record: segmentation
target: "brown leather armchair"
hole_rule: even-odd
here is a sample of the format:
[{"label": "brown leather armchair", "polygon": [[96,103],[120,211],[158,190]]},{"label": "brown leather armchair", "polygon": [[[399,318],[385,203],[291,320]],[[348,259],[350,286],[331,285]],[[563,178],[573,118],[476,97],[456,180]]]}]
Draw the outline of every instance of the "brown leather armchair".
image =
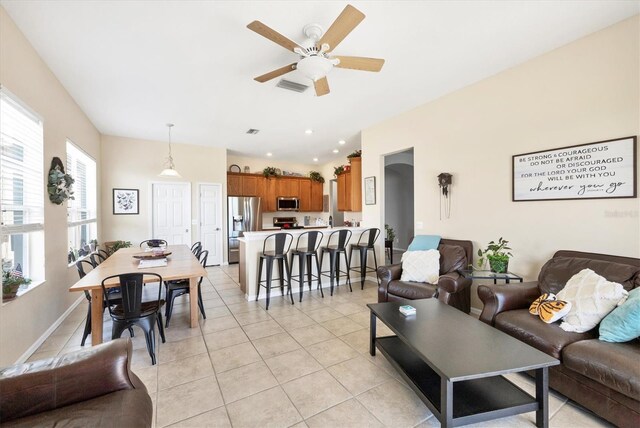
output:
[{"label": "brown leather armchair", "polygon": [[438,249],[440,253],[440,276],[436,284],[401,281],[402,263],[379,267],[377,271],[380,282],[378,293],[378,302],[424,299],[425,298],[436,298],[466,313],[470,313],[470,287],[472,281],[461,276],[457,271],[466,268],[473,263],[473,246],[471,241],[446,239],[441,239]]},{"label": "brown leather armchair", "polygon": [[130,371],[131,343],[129,338],[115,340],[86,350],[49,359],[7,367],[0,370],[0,422],[1,426],[22,427],[45,426],[84,427],[150,427],[152,423],[152,401],[144,385],[137,376]]},{"label": "brown leather armchair", "polygon": [[549,368],[549,386],[618,426],[637,428],[640,424],[640,338],[624,343],[611,343],[598,340],[598,327],[584,333],[566,332],[559,327],[559,323],[546,324],[528,313],[529,305],[544,292],[558,293],[573,275],[586,268],[591,269],[608,280],[619,283],[627,290],[640,287],[640,259],[583,252],[560,250],[541,269],[537,281],[520,284],[496,285],[479,285],[478,294],[484,305],[480,320],[560,360],[562,364]]}]

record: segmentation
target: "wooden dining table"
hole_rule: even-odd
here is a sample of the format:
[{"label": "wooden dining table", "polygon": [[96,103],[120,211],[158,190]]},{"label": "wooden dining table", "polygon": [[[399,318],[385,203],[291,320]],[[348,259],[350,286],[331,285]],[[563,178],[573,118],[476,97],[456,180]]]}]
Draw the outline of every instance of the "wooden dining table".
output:
[{"label": "wooden dining table", "polygon": [[[190,322],[191,328],[198,327],[199,310],[197,304],[198,298],[198,278],[208,275],[187,245],[170,245],[165,250],[172,253],[167,257],[168,261],[167,266],[141,269],[138,267],[140,260],[132,256],[144,252],[141,248],[124,248],[120,249],[91,271],[86,276],[70,287],[69,291],[73,292],[84,291],[89,291],[91,296],[91,335],[92,345],[102,344],[103,328],[103,298],[102,281],[107,277],[120,274],[140,272],[160,274],[164,281],[188,279],[189,283]],[[119,286],[119,281],[115,278],[104,285],[106,289]]]}]

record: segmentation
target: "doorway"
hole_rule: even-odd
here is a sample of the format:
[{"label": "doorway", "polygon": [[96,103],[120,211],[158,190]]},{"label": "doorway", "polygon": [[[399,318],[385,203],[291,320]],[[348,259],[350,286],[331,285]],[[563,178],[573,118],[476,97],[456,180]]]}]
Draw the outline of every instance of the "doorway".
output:
[{"label": "doorway", "polygon": [[387,261],[395,263],[399,263],[402,255],[406,250],[414,236],[414,148],[385,156],[384,179],[384,214],[385,224],[392,228],[395,235],[393,242],[393,254],[387,254]]},{"label": "doorway", "polygon": [[199,236],[199,240],[202,244],[203,250],[209,251],[207,262],[207,266],[216,265],[221,265],[223,260],[223,231],[222,227],[223,223],[222,210],[222,184],[199,184],[199,210],[200,216],[199,221],[200,225]]},{"label": "doorway", "polygon": [[169,245],[191,245],[191,188],[190,183],[152,183],[152,239],[165,239]]}]

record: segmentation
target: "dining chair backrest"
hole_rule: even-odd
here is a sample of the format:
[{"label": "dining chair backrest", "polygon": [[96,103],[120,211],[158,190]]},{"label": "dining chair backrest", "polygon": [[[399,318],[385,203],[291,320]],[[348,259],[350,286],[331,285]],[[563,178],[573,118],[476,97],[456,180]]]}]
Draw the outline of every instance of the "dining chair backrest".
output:
[{"label": "dining chair backrest", "polygon": [[371,228],[362,232],[358,240],[358,245],[362,244],[363,238],[364,238],[368,248],[372,248],[377,240],[380,234],[380,229],[376,228]]},{"label": "dining chair backrest", "polygon": [[125,319],[130,319],[139,318],[141,314],[143,292],[145,282],[150,282],[151,277],[158,280],[158,295],[157,300],[160,304],[163,280],[161,276],[155,273],[138,273],[136,272],[110,276],[104,279],[101,284],[105,301],[105,306],[108,307],[110,315],[114,315],[112,306],[113,304],[110,300],[110,294],[107,290],[105,284],[115,277],[119,279],[121,294],[121,303]]},{"label": "dining chair backrest", "polygon": [[101,254],[96,252],[93,253],[91,253],[90,258],[94,266],[97,266],[107,259]]},{"label": "dining chair backrest", "polygon": [[[301,251],[312,252],[316,252],[321,243],[323,237],[323,233],[318,231],[308,231],[299,235],[296,244],[296,250]],[[303,243],[302,248],[300,244],[303,237],[306,237],[306,247]]]},{"label": "dining chair backrest", "polygon": [[92,261],[91,261],[87,259],[83,259],[76,262],[75,265],[79,275],[80,280],[81,279],[85,277],[87,273],[91,271],[95,266]]},{"label": "dining chair backrest", "polygon": [[198,254],[202,249],[202,245],[200,241],[196,242],[192,245],[191,250],[192,253],[197,256]]},{"label": "dining chair backrest", "polygon": [[102,256],[105,260],[109,257],[109,253],[106,251],[101,249],[97,249],[96,252]]},{"label": "dining chair backrest", "polygon": [[167,241],[162,239],[151,239],[143,241],[140,244],[140,248],[141,248],[146,245],[146,246],[150,248],[154,248],[167,245]]},{"label": "dining chair backrest", "polygon": [[293,234],[281,232],[272,234],[266,237],[264,241],[262,254],[264,255],[268,254],[266,248],[272,241],[274,248],[274,253],[277,257],[287,253],[289,250],[293,241]]},{"label": "dining chair backrest", "polygon": [[[199,255],[199,261],[202,266],[202,267],[206,269],[206,267],[209,251],[207,250],[202,250]],[[199,285],[202,283],[203,277],[200,277],[198,284]]]},{"label": "dining chair backrest", "polygon": [[352,232],[347,229],[342,229],[332,232],[329,236],[327,245],[335,244],[339,250],[344,250],[352,236]]}]

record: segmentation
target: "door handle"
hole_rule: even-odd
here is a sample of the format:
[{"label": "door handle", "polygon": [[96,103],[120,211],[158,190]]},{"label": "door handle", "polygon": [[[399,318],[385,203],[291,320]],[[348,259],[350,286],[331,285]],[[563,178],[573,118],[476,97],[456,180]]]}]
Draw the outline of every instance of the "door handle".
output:
[{"label": "door handle", "polygon": [[218,227],[214,230],[219,231],[220,231],[220,228]]},{"label": "door handle", "polygon": [[185,229],[185,232],[189,232],[189,229]]}]

